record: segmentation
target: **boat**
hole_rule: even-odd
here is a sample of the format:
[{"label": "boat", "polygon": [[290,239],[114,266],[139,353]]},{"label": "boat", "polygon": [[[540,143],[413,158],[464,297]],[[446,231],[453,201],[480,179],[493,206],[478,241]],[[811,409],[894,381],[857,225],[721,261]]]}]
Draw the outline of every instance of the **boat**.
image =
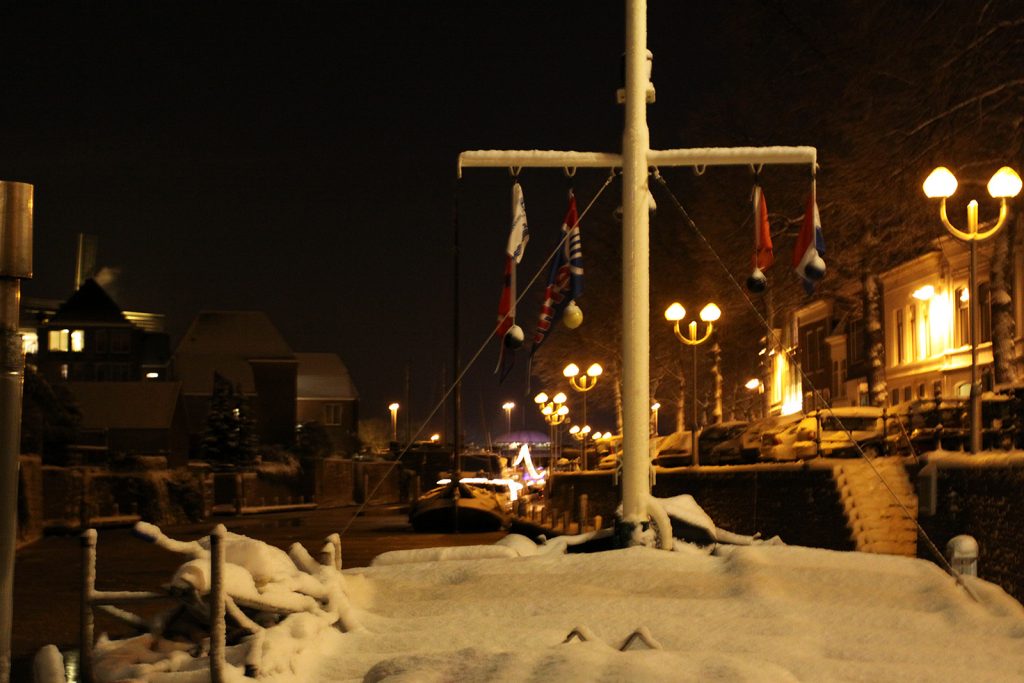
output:
[{"label": "boat", "polygon": [[451,481],[425,492],[411,505],[409,519],[415,531],[431,533],[474,532],[497,531],[507,527],[512,522],[506,497],[490,487],[459,481]]}]

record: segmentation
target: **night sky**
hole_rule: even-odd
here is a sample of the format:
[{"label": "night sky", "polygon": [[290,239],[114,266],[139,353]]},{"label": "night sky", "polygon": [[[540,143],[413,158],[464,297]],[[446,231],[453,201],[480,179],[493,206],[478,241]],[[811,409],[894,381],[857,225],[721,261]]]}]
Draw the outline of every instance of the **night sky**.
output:
[{"label": "night sky", "polygon": [[[138,2],[6,2],[0,14],[0,177],[35,184],[35,279],[24,286],[26,296],[64,298],[73,291],[75,234],[83,231],[99,237],[99,265],[119,271],[109,290],[124,308],[165,313],[173,344],[200,310],[264,309],[296,351],[336,351],[349,367],[361,396],[361,416],[386,418],[388,401],[405,402],[405,371],[410,368],[413,421],[423,417],[440,394],[442,364],[451,364],[452,248],[456,157],[461,150],[534,148],[619,151],[623,109],[615,103],[623,44],[622,2],[345,2],[321,3]],[[707,145],[688,136],[685,125],[722,91],[742,89],[745,64],[786,56],[750,48],[728,30],[738,13],[793,49],[807,49],[819,17],[784,11],[779,3],[650,2],[649,22],[658,100],[649,110],[653,148]],[[463,358],[470,357],[493,327],[501,281],[502,253],[509,226],[509,173],[503,169],[468,170],[460,192]],[[557,233],[564,208],[565,179],[559,170],[524,172],[522,179],[533,240],[519,273],[522,282],[537,268]],[[480,439],[481,411],[492,432],[504,431],[503,400],[524,401],[521,372],[500,387],[491,373],[498,349],[493,341],[465,383],[466,429]],[[756,130],[737,130],[733,144],[818,144],[817,140],[758,140]],[[606,173],[581,171],[577,184],[582,206]],[[521,312],[528,332],[536,320],[534,297]]]}]

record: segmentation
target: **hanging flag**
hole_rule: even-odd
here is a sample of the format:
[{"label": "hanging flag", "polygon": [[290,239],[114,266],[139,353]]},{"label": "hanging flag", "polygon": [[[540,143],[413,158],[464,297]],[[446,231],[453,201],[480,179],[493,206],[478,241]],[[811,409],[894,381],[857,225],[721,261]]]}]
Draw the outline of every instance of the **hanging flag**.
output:
[{"label": "hanging flag", "polygon": [[816,202],[816,190],[812,185],[812,191],[808,199],[807,205],[794,251],[792,262],[795,270],[802,280],[806,292],[810,294],[814,293],[814,284],[823,277],[826,269],[825,262],[822,258],[825,252],[825,246],[818,208]]},{"label": "hanging flag", "polygon": [[770,226],[768,218],[768,212],[763,192],[759,185],[755,185],[753,191],[753,205],[755,240],[754,267],[761,270],[767,269],[774,263],[773,247],[770,232]]},{"label": "hanging flag", "polygon": [[561,245],[557,251],[552,265],[538,322],[531,349],[531,357],[545,340],[552,327],[556,324],[568,306],[575,306],[575,302],[583,293],[583,269],[581,237],[578,222],[577,208],[574,194],[570,191],[568,208],[563,220]]},{"label": "hanging flag", "polygon": [[[529,237],[529,233],[525,210],[525,202],[520,184],[515,182],[512,189],[512,224],[506,248],[502,293],[499,302],[496,334],[500,341],[500,351],[495,373],[500,373],[500,378],[504,379],[511,367],[514,360],[514,350],[522,344],[524,336],[522,330],[515,323],[517,293],[516,288],[516,265],[521,262]],[[506,355],[506,347],[510,351]]]},{"label": "hanging flag", "polygon": [[763,192],[759,185],[755,184],[752,195],[754,238],[753,271],[746,284],[749,290],[758,293],[763,292],[767,286],[767,279],[762,271],[772,265],[774,261],[773,247],[771,239],[767,208]]}]

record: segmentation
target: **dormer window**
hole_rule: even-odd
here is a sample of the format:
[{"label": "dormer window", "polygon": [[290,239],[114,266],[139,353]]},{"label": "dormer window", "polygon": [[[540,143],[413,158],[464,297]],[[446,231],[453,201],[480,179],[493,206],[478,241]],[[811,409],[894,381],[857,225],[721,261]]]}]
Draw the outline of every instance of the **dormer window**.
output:
[{"label": "dormer window", "polygon": [[62,330],[50,330],[48,334],[48,351],[68,352],[69,348],[70,331],[66,329]]},{"label": "dormer window", "polygon": [[48,333],[48,350],[59,352],[83,352],[85,345],[85,337],[84,330],[75,330],[64,329],[60,330],[50,330]]}]

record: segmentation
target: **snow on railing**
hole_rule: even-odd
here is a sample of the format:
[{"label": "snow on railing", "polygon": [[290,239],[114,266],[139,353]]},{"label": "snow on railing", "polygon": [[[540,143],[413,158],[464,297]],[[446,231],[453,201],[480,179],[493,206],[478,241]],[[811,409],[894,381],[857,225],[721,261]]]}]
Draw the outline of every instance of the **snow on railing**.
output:
[{"label": "snow on railing", "polygon": [[[208,680],[217,683],[236,678],[229,669],[242,666],[246,676],[258,676],[267,662],[269,642],[265,635],[294,615],[309,614],[324,627],[335,627],[347,632],[362,629],[349,602],[341,572],[341,546],[339,533],[327,536],[316,561],[302,545],[295,542],[287,552],[253,539],[229,532],[218,524],[208,537],[187,543],[167,537],[157,526],[142,522],[136,524],[135,535],[151,544],[190,558],[179,567],[167,588],[160,591],[102,591],[96,589],[96,562],[97,532],[92,528],[82,534],[82,586],[79,679],[85,683],[100,683],[128,678],[142,680],[174,672],[198,672],[208,668]],[[95,639],[94,611],[99,609],[144,635],[122,640]],[[114,605],[171,599],[178,604],[171,610],[149,620]],[[181,646],[164,637],[176,629],[190,632],[194,644]],[[287,636],[287,625],[278,639]],[[205,630],[210,639],[199,637]]]}]

